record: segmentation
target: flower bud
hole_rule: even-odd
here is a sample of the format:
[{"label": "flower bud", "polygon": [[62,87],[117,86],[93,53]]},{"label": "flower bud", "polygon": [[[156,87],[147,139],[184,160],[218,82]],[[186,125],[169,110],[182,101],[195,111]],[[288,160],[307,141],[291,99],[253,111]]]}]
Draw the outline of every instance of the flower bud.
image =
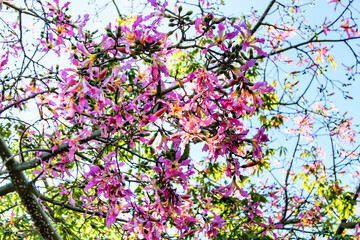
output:
[{"label": "flower bud", "polygon": [[161,116],[166,112],[167,108],[168,107],[165,107],[157,111],[154,115],[154,116],[159,117]]}]

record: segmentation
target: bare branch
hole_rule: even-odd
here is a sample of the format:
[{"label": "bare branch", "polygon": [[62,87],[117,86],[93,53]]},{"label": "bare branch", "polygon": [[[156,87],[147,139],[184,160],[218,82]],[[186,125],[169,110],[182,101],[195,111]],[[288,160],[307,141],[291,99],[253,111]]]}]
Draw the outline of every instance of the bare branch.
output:
[{"label": "bare branch", "polygon": [[15,102],[3,108],[0,112],[0,114],[1,114],[8,109],[12,108],[12,107],[31,99],[39,95],[53,91],[53,89],[49,90],[48,90],[37,93],[28,97]]},{"label": "bare branch", "polygon": [[257,23],[254,27],[255,28],[251,29],[251,34],[254,34],[256,31],[261,25],[263,21],[268,14],[268,13],[273,5],[275,4],[276,0],[272,0],[266,9],[261,17]]}]

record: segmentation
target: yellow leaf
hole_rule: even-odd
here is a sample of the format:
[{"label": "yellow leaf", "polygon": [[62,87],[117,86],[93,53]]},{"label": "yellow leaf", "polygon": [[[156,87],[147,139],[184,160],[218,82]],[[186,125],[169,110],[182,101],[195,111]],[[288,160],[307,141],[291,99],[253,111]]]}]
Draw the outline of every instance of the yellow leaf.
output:
[{"label": "yellow leaf", "polygon": [[335,71],[336,69],[337,63],[335,62],[333,57],[329,55],[328,58],[330,62],[334,69]]}]

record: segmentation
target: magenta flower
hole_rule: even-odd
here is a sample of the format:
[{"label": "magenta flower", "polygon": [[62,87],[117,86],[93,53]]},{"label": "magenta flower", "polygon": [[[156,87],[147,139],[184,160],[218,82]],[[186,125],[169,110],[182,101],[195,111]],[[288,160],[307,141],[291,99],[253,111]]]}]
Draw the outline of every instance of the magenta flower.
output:
[{"label": "magenta flower", "polygon": [[335,3],[335,7],[334,10],[336,10],[338,4],[339,4],[344,7],[344,6],[341,2],[341,0],[329,0],[329,5],[331,3]]},{"label": "magenta flower", "polygon": [[264,134],[265,130],[265,129],[263,126],[254,137],[250,140],[253,147],[253,156],[256,158],[261,159],[263,154],[260,145],[262,143],[264,143],[269,141],[267,134]]},{"label": "magenta flower", "polygon": [[244,208],[244,210],[248,210],[249,212],[249,217],[252,221],[254,217],[254,214],[261,216],[263,212],[259,209],[258,210],[258,206],[261,204],[257,202],[253,204],[250,200],[249,203],[249,205]]},{"label": "magenta flower", "polygon": [[360,238],[359,224],[356,224],[355,229],[354,238],[357,240],[359,240]]},{"label": "magenta flower", "polygon": [[353,28],[358,26],[355,24],[352,26],[349,25],[349,19],[346,19],[346,21],[343,21],[343,23],[340,27],[344,29],[344,30],[347,34],[349,38],[352,38],[356,36],[356,35],[360,36],[360,33],[355,30],[355,29]]},{"label": "magenta flower", "polygon": [[92,70],[92,64],[93,66],[95,59],[96,61],[97,56],[98,55],[94,54],[89,53],[89,52],[82,43],[77,43],[77,49],[80,53],[84,54],[87,58],[81,63],[81,66],[84,67],[89,66],[89,72],[91,68],[91,72]]},{"label": "magenta flower", "polygon": [[273,234],[273,230],[278,229],[276,228],[280,228],[284,225],[280,224],[275,224],[275,223],[272,217],[269,217],[268,220],[268,224],[266,224],[262,223],[261,226],[265,230],[262,234],[262,236],[265,236],[268,232],[272,233],[275,239],[277,239],[277,236],[274,232]]}]

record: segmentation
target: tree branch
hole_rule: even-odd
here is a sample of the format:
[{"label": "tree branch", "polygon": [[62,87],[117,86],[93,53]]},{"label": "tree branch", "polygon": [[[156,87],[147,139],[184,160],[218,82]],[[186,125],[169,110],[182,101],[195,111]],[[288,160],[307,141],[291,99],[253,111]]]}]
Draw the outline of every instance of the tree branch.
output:
[{"label": "tree branch", "polygon": [[256,31],[261,25],[263,21],[268,14],[268,13],[273,5],[275,4],[276,0],[272,0],[266,9],[261,17],[257,23],[254,27],[255,28],[251,29],[251,34],[254,34]]},{"label": "tree branch", "polygon": [[4,3],[3,1],[3,4],[12,9],[20,13],[23,13],[40,19],[47,23],[51,22],[47,19],[42,17],[37,14],[33,10],[29,9],[20,8],[10,3],[5,1]]},{"label": "tree branch", "polygon": [[[18,164],[17,164],[13,167],[12,171],[21,171],[29,169],[34,168],[40,164],[40,161],[45,161],[58,154],[68,151],[70,147],[68,142],[60,145],[57,149],[52,152],[52,151],[42,154],[39,158],[34,160],[25,162]],[[94,139],[101,136],[101,132],[100,130],[96,130],[88,137],[79,141],[80,143],[84,143]]]},{"label": "tree branch", "polygon": [[0,114],[1,114],[8,109],[23,102],[24,102],[37,96],[45,93],[51,92],[53,90],[45,90],[47,91],[40,92],[35,94],[28,97],[15,102],[3,108],[0,112]]},{"label": "tree branch", "polygon": [[290,174],[291,169],[293,165],[293,162],[295,158],[295,155],[297,151],[299,145],[300,139],[300,135],[299,133],[297,140],[297,141],[292,157],[290,161],[290,164],[286,174],[285,183],[285,197],[284,201],[285,201],[284,213],[282,218],[280,221],[280,223],[285,222],[287,215],[288,208],[289,202],[288,189],[288,181]]},{"label": "tree branch", "polygon": [[[86,213],[91,215],[95,214],[94,215],[101,217],[106,217],[106,214],[105,216],[99,212],[92,211],[88,211],[84,209],[75,207],[69,204],[66,204],[60,201],[55,200],[46,196],[41,194],[35,190],[38,197],[42,200],[58,206],[60,206],[77,212]],[[122,222],[126,223],[129,222],[125,220],[120,218],[116,218],[116,220]]]},{"label": "tree branch", "polygon": [[347,223],[348,222],[344,223],[341,223],[339,227],[340,229],[340,227],[344,229],[354,229],[356,226],[357,225],[359,224],[360,226],[360,222],[353,222]]},{"label": "tree branch", "polygon": [[115,7],[117,12],[120,19],[123,19],[123,17],[115,1],[116,0],[112,0],[113,3]]},{"label": "tree branch", "polygon": [[15,191],[15,189],[12,183],[8,183],[10,184],[6,184],[5,186],[0,187],[0,197],[3,196],[5,196],[7,194]]},{"label": "tree branch", "polygon": [[[310,43],[314,43],[329,42],[345,42],[350,40],[359,39],[360,39],[360,37],[352,37],[354,38],[338,39],[331,39],[325,40],[327,39],[317,40],[311,40],[313,39],[294,45],[290,46],[286,48],[281,49],[277,51],[271,52],[269,55],[269,56],[277,54],[288,51],[288,50],[295,49],[301,46],[306,45]],[[259,57],[254,57],[254,59],[259,59],[266,58],[263,56],[257,56]]]}]

